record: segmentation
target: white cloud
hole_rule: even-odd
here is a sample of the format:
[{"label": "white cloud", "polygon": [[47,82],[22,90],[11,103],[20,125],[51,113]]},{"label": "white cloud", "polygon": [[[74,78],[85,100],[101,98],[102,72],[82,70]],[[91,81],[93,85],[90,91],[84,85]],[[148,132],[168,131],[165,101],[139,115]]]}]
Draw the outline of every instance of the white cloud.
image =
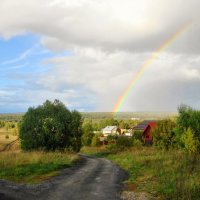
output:
[{"label": "white cloud", "polygon": [[[56,56],[43,61],[43,64],[51,64],[52,68],[47,72],[39,74],[33,78],[27,79],[27,84],[31,84],[33,88],[37,86],[37,90],[36,94],[42,97],[34,102],[39,102],[44,98],[51,98],[58,96],[72,107],[84,108],[85,104],[96,106],[97,110],[110,111],[123,91],[142,65],[149,57],[154,50],[189,22],[195,23],[186,31],[163,53],[159,57],[145,72],[143,76],[127,99],[126,103],[122,110],[150,110],[175,109],[179,103],[186,102],[197,104],[198,99],[200,70],[199,68],[200,60],[198,55],[200,52],[200,45],[199,41],[200,31],[200,11],[199,13],[200,2],[196,0],[177,1],[171,0],[108,0],[104,1],[98,0],[45,0],[41,1],[37,0],[1,0],[0,5],[0,36],[6,39],[20,34],[31,33],[39,35],[41,39],[41,44],[51,51],[68,51],[72,52],[72,56]],[[4,64],[14,63],[29,55],[25,53],[10,61],[5,61]],[[28,93],[26,93],[29,99],[34,98]]]}]

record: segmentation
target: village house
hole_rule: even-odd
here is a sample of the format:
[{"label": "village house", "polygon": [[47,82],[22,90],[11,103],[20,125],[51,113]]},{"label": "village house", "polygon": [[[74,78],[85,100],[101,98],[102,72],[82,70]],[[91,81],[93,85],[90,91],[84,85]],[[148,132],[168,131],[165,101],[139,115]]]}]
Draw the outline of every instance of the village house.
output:
[{"label": "village house", "polygon": [[106,126],[103,130],[102,128],[102,133],[104,137],[107,137],[109,135],[118,135],[122,132],[121,131],[117,126]]},{"label": "village house", "polygon": [[156,126],[156,121],[150,120],[146,120],[142,122],[133,128],[134,133],[136,131],[140,131],[142,135],[142,139],[143,139],[145,145],[152,145],[153,143],[153,138],[152,131]]},{"label": "village house", "polygon": [[133,136],[132,135],[132,131],[133,133],[132,129],[121,129],[121,135],[129,137]]}]

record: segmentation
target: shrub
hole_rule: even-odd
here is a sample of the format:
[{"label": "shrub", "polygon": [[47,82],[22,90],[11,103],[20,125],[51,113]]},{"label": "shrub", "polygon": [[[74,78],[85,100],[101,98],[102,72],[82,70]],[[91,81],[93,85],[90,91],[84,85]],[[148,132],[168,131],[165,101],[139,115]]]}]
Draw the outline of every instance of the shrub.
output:
[{"label": "shrub", "polygon": [[96,135],[94,135],[92,139],[91,146],[96,147],[101,145],[101,143],[99,137]]},{"label": "shrub", "polygon": [[143,142],[141,140],[137,139],[133,139],[133,142],[132,143],[134,147],[139,147],[143,146]]},{"label": "shrub", "polygon": [[9,135],[5,135],[5,139],[9,139]]},{"label": "shrub", "polygon": [[[200,112],[199,110],[195,110],[188,106],[183,105],[178,108],[179,114],[178,119],[177,117],[177,122],[176,135],[179,146],[185,148],[186,142],[187,144],[186,140],[190,140],[189,144],[190,142],[191,144],[191,140],[196,140],[197,150],[199,153],[200,151]],[[185,138],[184,140],[181,138]],[[192,133],[189,133],[190,132]],[[184,135],[186,136],[183,136]],[[194,139],[191,139],[192,138]]]},{"label": "shrub", "polygon": [[176,123],[173,121],[169,119],[165,119],[158,122],[156,127],[153,131],[154,145],[162,149],[164,149],[168,150],[170,148],[168,147],[173,147],[175,146],[176,138],[174,130],[176,126]]},{"label": "shrub", "polygon": [[140,140],[142,143],[142,132],[140,131],[135,131],[134,130],[133,139]]},{"label": "shrub", "polygon": [[122,137],[118,137],[116,141],[116,144],[117,148],[122,149],[128,148],[132,147],[132,139],[124,136],[120,136]]},{"label": "shrub", "polygon": [[107,139],[108,144],[115,144],[118,137],[117,135],[109,135],[108,134]]},{"label": "shrub", "polygon": [[51,102],[47,100],[43,105],[36,108],[29,108],[23,117],[22,121],[20,125],[19,135],[21,143],[21,148],[25,150],[40,149],[49,150],[53,150],[60,149],[58,150],[70,149],[74,151],[79,151],[81,144],[81,137],[82,131],[81,126],[82,122],[81,115],[76,111],[70,112],[65,106],[65,105],[58,100]]},{"label": "shrub", "polygon": [[86,122],[88,123],[83,124],[82,128],[83,130],[83,134],[81,140],[82,138],[82,142],[83,146],[90,146],[92,141],[92,139],[94,135],[92,126],[91,122]]},{"label": "shrub", "polygon": [[195,137],[191,129],[192,128],[188,128],[188,129],[184,131],[184,133],[182,137],[183,145],[184,143],[184,148],[190,153],[197,153],[198,151],[199,142],[197,138],[195,138]]}]

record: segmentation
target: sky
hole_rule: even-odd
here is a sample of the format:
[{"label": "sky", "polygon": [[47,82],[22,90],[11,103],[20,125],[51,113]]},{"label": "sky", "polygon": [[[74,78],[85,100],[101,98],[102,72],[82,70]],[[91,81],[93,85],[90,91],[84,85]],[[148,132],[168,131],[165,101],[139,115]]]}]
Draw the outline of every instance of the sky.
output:
[{"label": "sky", "polygon": [[113,109],[132,79],[136,76],[142,66],[161,45],[183,27],[189,24],[188,28],[176,38],[174,42],[164,49],[144,72],[127,96],[119,111],[176,111],[179,105],[184,103],[200,110],[200,14],[199,10],[200,0],[88,0],[0,0],[0,113],[9,113],[24,112],[30,107],[35,107],[42,104],[46,100],[60,99],[70,110],[75,109],[79,111],[113,111]]}]

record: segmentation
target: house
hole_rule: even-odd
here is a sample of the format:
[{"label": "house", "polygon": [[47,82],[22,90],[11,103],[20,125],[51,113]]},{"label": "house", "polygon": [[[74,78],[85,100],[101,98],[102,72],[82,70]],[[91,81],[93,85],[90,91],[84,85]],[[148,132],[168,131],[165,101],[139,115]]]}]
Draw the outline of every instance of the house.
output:
[{"label": "house", "polygon": [[150,120],[146,120],[142,122],[133,128],[134,133],[136,131],[140,131],[142,134],[142,138],[144,142],[145,145],[151,145],[153,142],[152,130],[156,127],[156,121]]},{"label": "house", "polygon": [[122,132],[121,131],[117,126],[106,126],[103,130],[102,128],[102,133],[104,137],[107,137],[109,135],[118,135]]},{"label": "house", "polygon": [[121,135],[122,135],[130,137],[132,136],[132,129],[121,129]]}]

